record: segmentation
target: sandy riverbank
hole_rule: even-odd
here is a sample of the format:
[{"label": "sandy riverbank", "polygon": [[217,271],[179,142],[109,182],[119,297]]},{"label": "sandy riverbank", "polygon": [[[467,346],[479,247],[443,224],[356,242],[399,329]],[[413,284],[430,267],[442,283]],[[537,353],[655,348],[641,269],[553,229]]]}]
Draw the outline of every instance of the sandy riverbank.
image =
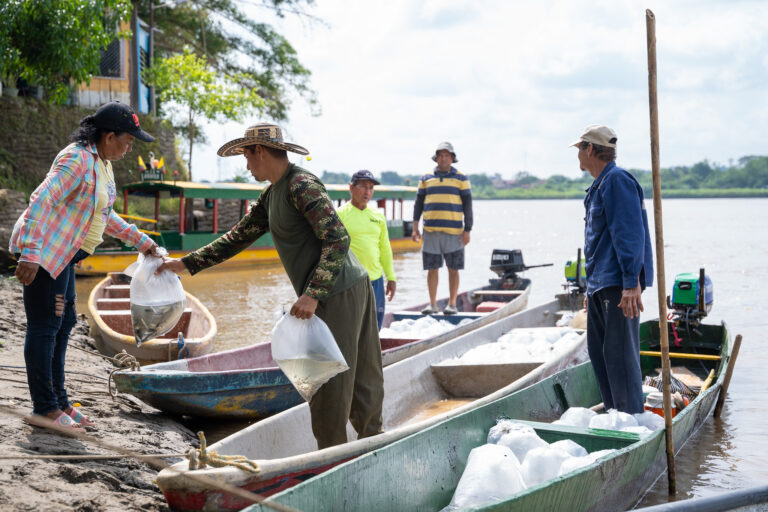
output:
[{"label": "sandy riverbank", "polygon": [[[14,459],[0,459],[0,510],[14,510],[57,511],[61,510],[98,511],[168,510],[162,495],[153,481],[157,472],[146,464],[125,458],[104,461],[76,461],[72,462]],[[140,453],[184,453],[190,446],[198,444],[193,432],[154,409],[127,395],[120,395],[114,401],[107,392],[107,378],[113,366],[103,358],[70,348],[67,353],[67,389],[71,400],[82,404],[82,411],[96,420],[98,429],[89,432],[89,436]],[[27,415],[32,407],[26,380],[23,351],[25,332],[22,327],[26,321],[21,297],[22,286],[0,274],[0,397],[0,404]],[[12,416],[0,410],[0,456],[52,454],[110,454],[96,444],[70,438],[23,423],[19,417]],[[70,346],[95,350],[85,319],[81,317],[70,338]],[[180,459],[165,459],[169,462]]]}]

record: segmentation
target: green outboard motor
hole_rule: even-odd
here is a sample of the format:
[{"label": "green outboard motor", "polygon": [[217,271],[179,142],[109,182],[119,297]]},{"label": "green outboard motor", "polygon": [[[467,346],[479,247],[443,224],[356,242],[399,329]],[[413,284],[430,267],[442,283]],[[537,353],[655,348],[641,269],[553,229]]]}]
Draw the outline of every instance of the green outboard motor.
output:
[{"label": "green outboard motor", "polygon": [[581,247],[577,251],[577,259],[566,261],[564,268],[564,275],[566,282],[563,286],[568,291],[568,297],[571,310],[578,310],[582,308],[583,299],[586,292],[586,279],[585,260],[582,256]]},{"label": "green outboard motor", "polygon": [[711,279],[705,275],[705,270],[701,268],[699,274],[691,273],[676,274],[671,297],[667,296],[667,304],[672,320],[676,326],[683,326],[691,328],[695,332],[700,322],[711,310],[713,303],[713,285]]}]

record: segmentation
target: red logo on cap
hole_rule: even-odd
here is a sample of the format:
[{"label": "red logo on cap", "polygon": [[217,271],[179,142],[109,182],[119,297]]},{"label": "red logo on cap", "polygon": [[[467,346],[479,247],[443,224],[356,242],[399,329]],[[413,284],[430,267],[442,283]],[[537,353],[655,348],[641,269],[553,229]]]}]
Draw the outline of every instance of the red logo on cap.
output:
[{"label": "red logo on cap", "polygon": [[139,120],[138,116],[134,113],[132,114],[134,122],[136,127],[139,127]]}]

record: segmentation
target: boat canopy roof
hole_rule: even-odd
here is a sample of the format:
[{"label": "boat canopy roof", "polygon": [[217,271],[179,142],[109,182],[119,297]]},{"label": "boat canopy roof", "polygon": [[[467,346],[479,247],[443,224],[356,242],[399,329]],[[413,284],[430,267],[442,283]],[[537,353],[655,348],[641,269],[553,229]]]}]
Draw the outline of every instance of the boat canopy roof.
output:
[{"label": "boat canopy roof", "polygon": [[[122,186],[122,190],[130,194],[149,196],[155,197],[156,192],[168,192],[171,197],[177,197],[182,193],[185,198],[230,199],[256,199],[267,186],[266,184],[228,182],[224,183],[207,183],[183,181],[143,181]],[[373,199],[415,199],[417,188],[408,186],[379,185],[375,187]],[[324,186],[332,200],[349,199],[349,184],[329,184]]]}]

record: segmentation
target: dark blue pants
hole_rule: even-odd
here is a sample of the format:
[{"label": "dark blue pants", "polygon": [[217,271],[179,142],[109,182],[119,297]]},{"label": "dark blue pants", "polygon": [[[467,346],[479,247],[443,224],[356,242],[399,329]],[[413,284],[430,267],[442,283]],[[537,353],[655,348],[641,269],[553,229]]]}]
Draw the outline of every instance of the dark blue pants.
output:
[{"label": "dark blue pants", "polygon": [[621,287],[609,287],[598,291],[588,297],[588,311],[587,332],[588,350],[592,365],[596,375],[603,401],[606,409],[613,409],[632,414],[644,412],[644,403],[642,393],[642,375],[640,367],[639,344],[639,318],[630,319],[624,316],[618,305],[621,299]]},{"label": "dark blue pants", "polygon": [[87,252],[80,250],[55,280],[47,271],[40,267],[32,283],[24,287],[23,298],[27,321],[27,327],[24,351],[28,382],[34,413],[42,415],[61,409],[65,411],[70,405],[64,385],[65,377],[64,367],[69,334],[77,321],[75,307],[75,277],[74,264],[88,256]]},{"label": "dark blue pants", "polygon": [[376,311],[378,326],[379,331],[382,325],[385,311],[385,293],[384,280],[383,276],[370,283],[373,289],[376,306]]}]

